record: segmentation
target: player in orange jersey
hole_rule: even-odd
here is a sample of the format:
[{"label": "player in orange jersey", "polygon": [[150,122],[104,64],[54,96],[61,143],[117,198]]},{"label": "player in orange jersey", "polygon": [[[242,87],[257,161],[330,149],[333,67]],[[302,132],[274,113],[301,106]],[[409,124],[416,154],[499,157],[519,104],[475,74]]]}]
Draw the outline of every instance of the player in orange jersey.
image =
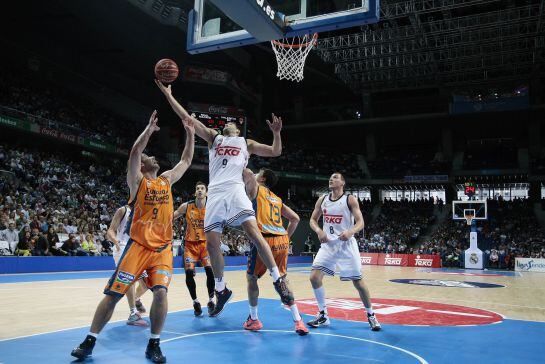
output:
[{"label": "player in orange jersey", "polygon": [[72,351],[71,355],[81,360],[91,355],[97,336],[110,319],[117,303],[145,269],[148,275],[146,283],[153,293],[153,302],[150,310],[151,328],[151,337],[144,355],[155,363],[165,363],[166,359],[159,346],[160,336],[167,313],[167,291],[172,275],[173,206],[171,185],[179,180],[187,170],[192,161],[194,148],[194,128],[192,120],[188,118],[182,121],[186,132],[185,147],[179,163],[172,169],[157,176],[160,167],[156,159],[143,153],[148,142],[153,133],[159,130],[157,123],[156,110],[150,117],[148,125],[133,145],[128,162],[127,181],[130,191],[129,204],[132,208],[129,229],[130,239],[115,271],[104,290],[105,296],[97,307],[89,333],[83,342]]},{"label": "player in orange jersey", "polygon": [[193,301],[194,315],[200,318],[203,314],[201,304],[197,298],[195,277],[196,273],[195,268],[195,263],[200,262],[206,272],[207,281],[206,281],[209,299],[207,305],[209,315],[215,307],[214,298],[214,289],[215,285],[214,278],[206,245],[206,239],[204,231],[204,224],[205,208],[207,197],[207,185],[203,182],[197,182],[195,188],[195,199],[182,204],[174,213],[174,220],[182,216],[185,221],[186,227],[184,241],[184,266],[187,286]]},{"label": "player in orange jersey", "polygon": [[[300,220],[299,216],[290,208],[283,203],[281,198],[274,194],[270,189],[276,185],[278,178],[271,169],[261,169],[256,176],[248,169],[244,169],[244,180],[248,196],[252,202],[256,216],[258,228],[270,247],[275,261],[281,275],[285,280],[292,299],[287,303],[292,314],[295,325],[295,331],[300,335],[307,335],[308,331],[300,315],[293,298],[293,294],[286,277],[287,273],[287,264],[290,240]],[[263,326],[258,318],[257,309],[259,291],[257,280],[266,272],[266,268],[254,244],[248,257],[247,285],[250,314],[243,325],[243,329],[254,331],[260,330]],[[282,216],[288,220],[287,230],[283,225]]]}]

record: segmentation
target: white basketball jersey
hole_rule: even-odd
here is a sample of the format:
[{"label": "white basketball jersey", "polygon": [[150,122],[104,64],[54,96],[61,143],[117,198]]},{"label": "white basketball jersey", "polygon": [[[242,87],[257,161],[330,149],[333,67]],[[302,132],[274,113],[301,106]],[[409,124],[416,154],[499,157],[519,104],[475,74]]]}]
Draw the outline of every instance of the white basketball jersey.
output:
[{"label": "white basketball jersey", "polygon": [[129,206],[125,206],[125,212],[121,221],[117,229],[116,239],[118,240],[120,246],[122,247],[126,245],[130,237],[128,233],[127,232],[127,226],[129,219],[131,211],[130,207]]},{"label": "white basketball jersey", "polygon": [[244,186],[242,174],[245,167],[247,166],[249,155],[245,138],[241,137],[230,137],[218,135],[215,139],[209,153],[209,189],[221,186],[221,189],[228,189],[237,184]]},{"label": "white basketball jersey", "polygon": [[348,195],[342,195],[338,200],[331,200],[331,194],[327,194],[323,200],[321,206],[323,217],[323,231],[327,234],[328,240],[338,240],[338,236],[344,231],[351,229],[354,225],[354,218],[350,210],[348,203]]}]

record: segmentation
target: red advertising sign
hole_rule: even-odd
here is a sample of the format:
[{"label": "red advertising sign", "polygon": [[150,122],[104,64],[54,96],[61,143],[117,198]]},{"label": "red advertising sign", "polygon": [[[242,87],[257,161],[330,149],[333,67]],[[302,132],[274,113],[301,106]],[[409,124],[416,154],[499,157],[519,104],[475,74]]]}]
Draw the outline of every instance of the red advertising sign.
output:
[{"label": "red advertising sign", "polygon": [[360,260],[362,265],[378,265],[393,266],[412,267],[437,268],[441,267],[441,261],[440,256],[437,255],[399,254],[369,253],[360,253]]}]

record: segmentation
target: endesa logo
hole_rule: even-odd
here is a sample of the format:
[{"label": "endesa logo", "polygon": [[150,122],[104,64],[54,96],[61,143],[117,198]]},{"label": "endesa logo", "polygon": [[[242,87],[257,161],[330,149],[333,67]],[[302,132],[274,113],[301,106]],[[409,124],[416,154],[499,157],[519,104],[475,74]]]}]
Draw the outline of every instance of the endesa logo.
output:
[{"label": "endesa logo", "polygon": [[341,224],[344,216],[340,215],[324,214],[324,222],[330,224]]},{"label": "endesa logo", "polygon": [[433,259],[424,259],[417,255],[415,259],[415,266],[418,267],[432,267],[433,265]]},{"label": "endesa logo", "polygon": [[238,156],[240,153],[240,148],[238,147],[226,146],[222,146],[220,145],[215,148],[215,155],[218,156]]}]

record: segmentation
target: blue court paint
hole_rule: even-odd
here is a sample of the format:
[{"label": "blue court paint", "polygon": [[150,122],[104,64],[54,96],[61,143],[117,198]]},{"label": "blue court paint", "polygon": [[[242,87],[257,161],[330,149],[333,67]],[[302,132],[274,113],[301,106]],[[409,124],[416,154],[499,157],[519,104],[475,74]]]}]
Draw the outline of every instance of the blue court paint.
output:
[{"label": "blue court paint", "polygon": [[480,282],[461,281],[447,280],[441,280],[419,279],[391,279],[390,282],[396,283],[407,284],[420,285],[440,287],[468,288],[504,288],[504,285],[488,283]]},{"label": "blue court paint", "polygon": [[[384,325],[381,332],[371,332],[367,324],[333,319],[330,328],[312,329],[310,335],[301,338],[293,332],[290,312],[282,308],[278,300],[260,299],[260,317],[264,325],[264,332],[246,332],[240,327],[248,314],[247,300],[229,304],[220,318],[195,318],[191,310],[172,313],[168,316],[162,338],[162,349],[170,363],[185,363],[189,360],[201,363],[233,363],[320,363],[435,363],[541,363],[545,355],[545,348],[541,340],[545,335],[545,323],[511,320],[506,320],[500,324],[465,327],[425,327]],[[80,328],[16,339],[0,341],[0,362],[5,364],[18,363],[65,363],[71,361],[70,352],[84,337],[89,328]],[[123,322],[109,324],[99,337],[90,363],[150,363],[143,357],[150,329],[128,326]]]},{"label": "blue court paint", "polygon": [[[114,270],[108,270],[106,271],[76,272],[37,273],[12,274],[0,275],[0,284],[5,283],[19,283],[28,282],[53,281],[87,279],[92,279],[101,278],[108,279],[113,274]],[[242,271],[246,270],[246,265],[241,266],[226,266],[224,271]],[[290,264],[289,262],[289,266],[296,267],[305,267],[308,271],[309,263],[296,263]],[[174,268],[174,275],[185,274],[184,268]],[[198,267],[196,272],[204,272],[204,268]]]}]

